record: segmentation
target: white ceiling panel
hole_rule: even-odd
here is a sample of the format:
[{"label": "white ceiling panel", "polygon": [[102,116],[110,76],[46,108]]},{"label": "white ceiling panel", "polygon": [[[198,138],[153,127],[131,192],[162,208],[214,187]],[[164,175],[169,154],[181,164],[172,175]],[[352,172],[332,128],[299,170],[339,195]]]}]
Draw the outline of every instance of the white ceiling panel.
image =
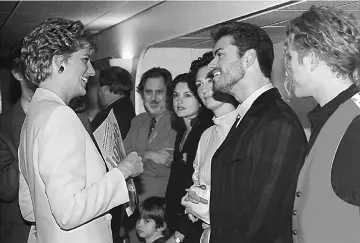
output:
[{"label": "white ceiling panel", "polygon": [[180,48],[192,46],[198,44],[196,43],[201,43],[208,40],[209,39],[197,38],[180,38],[172,40],[171,40],[161,44],[162,47],[173,47],[175,46]]},{"label": "white ceiling panel", "polygon": [[128,1],[128,2],[114,6],[112,10],[105,15],[101,16],[88,24],[88,27],[94,30],[102,30],[107,27],[112,26],[129,18],[147,9],[152,7],[157,4],[161,2],[162,1]]},{"label": "white ceiling panel", "polygon": [[[59,17],[82,21],[93,33],[97,33],[109,28],[149,9],[164,1],[20,1],[0,1],[0,53],[5,53],[3,49],[9,48],[15,43],[20,41],[33,28],[41,22],[48,18]],[[300,2],[290,1],[284,5],[279,6],[279,9],[269,10],[265,10],[242,21],[247,22],[261,26],[268,32],[274,43],[283,40],[284,32],[284,28],[287,24],[288,20],[300,15],[304,11],[308,10],[311,5],[320,6],[330,6],[343,9],[354,14],[360,18],[360,1],[343,1],[302,1]],[[204,29],[176,39],[157,44],[156,46],[173,47],[212,48],[213,44],[210,35],[212,27],[210,26]],[[155,26],[151,29],[152,33],[160,31],[164,28],[173,28],[177,26],[167,26],[161,22],[167,20],[159,20],[159,26]],[[244,18],[240,16],[233,21],[240,21]],[[19,4],[14,13],[11,13],[18,2]],[[148,15],[152,18],[157,19],[156,15]]]},{"label": "white ceiling panel", "polygon": [[22,1],[17,11],[19,13],[36,13],[34,12],[43,13],[52,13],[67,14],[71,13],[74,14],[85,15],[89,13],[102,13],[110,11],[115,5],[119,4],[126,3],[126,1]]},{"label": "white ceiling panel", "polygon": [[289,11],[279,10],[277,11],[270,12],[253,18],[246,19],[248,20],[240,21],[241,22],[245,22],[253,24],[260,26],[264,26],[273,24],[279,22],[294,18],[300,15],[298,11]]},{"label": "white ceiling panel", "polygon": [[12,45],[20,42],[22,38],[32,30],[36,26],[48,18],[64,18],[74,20],[80,20],[92,33],[96,33],[120,23],[162,2],[163,1],[0,1],[0,56],[7,52],[2,49],[10,49]]},{"label": "white ceiling panel", "polygon": [[290,10],[301,11],[305,11],[309,9],[312,5],[317,6],[329,6],[337,8],[338,7],[349,4],[350,3],[359,2],[357,1],[343,1],[339,0],[341,1],[305,1],[300,3],[296,5],[294,5],[284,8],[284,10]]},{"label": "white ceiling panel", "polygon": [[191,34],[192,37],[208,38],[211,38],[211,29],[206,29],[208,30],[204,30],[197,33]]},{"label": "white ceiling panel", "polygon": [[[258,13],[253,16],[250,16],[245,19],[241,17],[233,21],[245,22],[257,25],[263,27],[271,37],[273,43],[277,43],[284,40],[285,28],[289,21],[289,20],[301,15],[305,11],[309,9],[312,5],[319,6],[329,6],[342,9],[355,15],[360,19],[360,1],[343,1],[309,1],[289,2],[288,5],[283,6],[277,9],[265,11],[262,13]],[[191,47],[195,48],[204,46],[213,45],[210,35],[212,28],[207,28],[207,29],[190,34],[185,37],[207,37],[209,40],[203,44],[199,40],[198,45],[192,43]],[[166,46],[173,47],[178,47],[177,44],[182,42],[180,41],[185,38],[181,37],[176,41],[174,39],[171,43],[167,43]],[[155,46],[162,46],[162,43],[160,43]],[[174,43],[174,46],[169,45]],[[183,44],[180,45],[184,48]]]},{"label": "white ceiling panel", "polygon": [[285,28],[283,27],[264,27],[266,28],[262,28],[268,33],[269,36],[274,37],[279,37],[279,36],[284,38],[285,36]]}]

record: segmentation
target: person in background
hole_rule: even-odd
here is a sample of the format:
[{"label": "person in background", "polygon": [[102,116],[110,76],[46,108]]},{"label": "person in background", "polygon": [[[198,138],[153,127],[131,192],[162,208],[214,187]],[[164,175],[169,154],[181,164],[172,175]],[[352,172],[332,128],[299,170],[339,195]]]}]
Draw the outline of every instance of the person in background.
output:
[{"label": "person in background", "polygon": [[[134,180],[139,197],[140,204],[146,198],[153,196],[164,197],[167,186],[170,173],[170,167],[173,159],[173,155],[176,133],[171,124],[171,115],[167,104],[170,94],[169,90],[172,80],[171,74],[166,68],[155,67],[145,72],[142,76],[136,91],[141,95],[146,112],[138,115],[132,120],[130,129],[124,141],[125,150],[127,154],[135,150],[143,159],[144,167],[144,173],[136,178]],[[136,216],[129,219],[126,227],[130,231],[130,239],[132,243],[138,242],[135,230]]]},{"label": "person in background", "polygon": [[164,197],[168,181],[173,154],[176,133],[171,126],[171,115],[167,105],[170,85],[171,85],[172,79],[170,72],[163,68],[152,68],[144,73],[137,88],[138,93],[141,94],[146,112],[138,115],[132,120],[130,129],[124,141],[124,146],[127,153],[135,151],[144,159],[144,173],[138,177],[140,184],[137,188],[138,189],[140,202],[150,196],[157,196]]},{"label": "person in background", "polygon": [[148,198],[143,201],[140,207],[139,218],[136,224],[136,229],[137,233],[141,238],[145,240],[146,243],[165,243],[167,239],[169,234],[169,230],[164,216],[165,212],[166,204],[165,198],[157,197],[153,196]]},{"label": "person in background", "polygon": [[277,89],[273,87],[270,81],[274,56],[272,41],[266,32],[258,26],[246,23],[233,22],[221,25],[212,32],[212,37],[215,41],[214,58],[208,67],[212,70],[215,91],[231,94],[240,104],[237,109],[238,115],[233,125],[224,141],[213,155],[211,163],[211,190],[209,203],[211,228],[210,243],[221,242],[233,243],[242,242],[264,242],[268,243],[291,242],[292,238],[291,227],[293,198],[298,175],[304,161],[307,143],[303,128],[297,116],[281,97]]},{"label": "person in background", "polygon": [[[199,96],[206,108],[210,109],[215,116],[213,119],[214,125],[206,130],[202,135],[200,139],[196,154],[196,157],[193,164],[194,170],[192,177],[192,184],[188,193],[196,193],[208,201],[210,200],[211,174],[211,159],[217,149],[225,139],[235,120],[238,114],[236,110],[238,103],[231,95],[213,91],[213,81],[207,65],[212,61],[214,57],[212,52],[207,52],[200,58],[192,62],[190,72],[197,74],[195,83]],[[195,204],[184,200],[188,196],[184,196],[182,203],[186,208],[186,212],[190,214],[193,221],[200,219],[203,223],[204,231],[200,240],[200,242],[208,242],[210,233],[210,225],[209,204],[202,204],[204,203]]]},{"label": "person in background", "polygon": [[[135,116],[135,111],[130,96],[133,86],[132,77],[128,71],[120,67],[112,66],[114,67],[109,67],[100,71],[98,79],[99,83],[97,89],[97,99],[101,108],[94,118],[91,122],[92,131],[94,132],[104,121],[108,116],[111,110],[113,110],[116,119],[121,132],[122,140],[126,137],[130,127],[131,121]],[[122,221],[125,216],[124,206],[120,205],[111,210],[112,218],[111,227],[112,225],[113,241],[116,243],[121,241],[119,233]]]},{"label": "person in background", "polygon": [[99,112],[91,122],[93,132],[101,125],[108,115],[112,108],[121,132],[122,137],[124,140],[130,128],[131,121],[135,116],[135,112],[133,104],[130,98],[130,95],[133,88],[133,84],[131,74],[126,70],[120,67],[113,66],[100,71],[99,78],[98,100],[101,108],[100,112]]},{"label": "person in background", "polygon": [[286,29],[285,52],[285,62],[291,77],[290,90],[297,97],[312,97],[319,103],[308,115],[311,125],[311,134],[305,162],[298,179],[296,192],[292,195],[295,200],[293,211],[293,239],[295,243],[305,243],[320,242],[335,243],[340,242],[347,243],[358,242],[360,238],[360,219],[359,215],[360,197],[360,154],[359,150],[360,138],[360,96],[359,92],[360,72],[360,21],[354,16],[337,9],[313,6],[307,11],[290,21]]},{"label": "person in background", "polygon": [[30,227],[30,223],[24,221],[20,213],[18,200],[19,182],[18,156],[17,151],[20,141],[20,133],[26,114],[30,102],[37,86],[26,80],[23,74],[23,64],[20,58],[21,46],[18,45],[13,48],[11,55],[12,65],[12,74],[15,80],[13,81],[19,83],[21,88],[21,95],[20,97],[12,108],[0,116],[0,242],[5,243],[25,243],[28,239]]},{"label": "person in background", "polygon": [[171,171],[165,197],[167,202],[167,206],[165,216],[170,229],[174,234],[167,242],[183,241],[188,243],[192,242],[197,243],[199,242],[202,230],[200,222],[192,223],[184,212],[184,208],[180,203],[182,198],[185,194],[185,190],[191,186],[192,182],[193,165],[199,140],[204,131],[213,124],[211,120],[213,113],[204,107],[198,94],[194,75],[189,73],[185,73],[177,76],[172,83],[171,90],[173,100],[172,111],[175,113],[172,125],[177,132],[175,143],[174,159],[171,166]]},{"label": "person in background", "polygon": [[94,143],[75,113],[68,105],[73,98],[86,95],[86,84],[89,77],[95,73],[90,62],[91,55],[97,48],[92,41],[89,33],[81,22],[56,18],[47,20],[36,27],[24,38],[21,54],[21,58],[24,63],[24,71],[26,79],[38,85],[29,107],[20,135],[19,158],[20,177],[19,192],[19,202],[22,215],[26,220],[33,222],[37,225],[29,235],[30,239],[39,243],[48,242],[58,243],[67,242],[89,243],[94,242],[112,242],[112,237],[110,226],[111,215],[105,214],[108,210],[129,200],[125,179],[137,175],[142,172],[141,158],[135,153],[130,154],[115,168],[107,172],[105,164]]},{"label": "person in background", "polygon": [[87,92],[84,98],[85,106],[85,111],[89,118],[90,122],[95,118],[96,114],[100,111],[100,107],[98,99],[99,85],[99,70],[95,70],[95,75],[90,77],[89,76],[88,82],[86,88]]}]

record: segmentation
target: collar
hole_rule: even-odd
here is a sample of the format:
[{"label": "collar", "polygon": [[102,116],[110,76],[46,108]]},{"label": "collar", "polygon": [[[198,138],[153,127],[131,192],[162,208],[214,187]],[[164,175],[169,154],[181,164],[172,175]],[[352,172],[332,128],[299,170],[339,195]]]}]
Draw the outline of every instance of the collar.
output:
[{"label": "collar", "polygon": [[39,101],[44,99],[49,100],[54,100],[64,105],[66,105],[64,101],[55,93],[54,92],[47,89],[41,88],[37,88],[35,92],[31,102],[30,103],[30,104],[36,101]]},{"label": "collar", "polygon": [[116,104],[120,102],[118,101],[121,101],[125,98],[127,98],[127,96],[121,96],[117,98],[108,103],[104,108],[104,109],[108,109],[107,108]]},{"label": "collar", "polygon": [[154,117],[151,113],[147,112],[147,113],[150,118],[150,120],[153,118],[155,118],[157,124],[164,116],[166,118],[170,116],[170,113],[166,108],[165,111],[159,115]]},{"label": "collar", "polygon": [[238,111],[236,109],[223,115],[219,117],[214,117],[213,120],[214,124],[218,126],[231,127],[236,119],[237,115],[238,115]]},{"label": "collar", "polygon": [[21,108],[22,108],[25,114],[27,114],[30,103],[31,102],[25,99],[21,96],[20,101]]},{"label": "collar", "polygon": [[244,117],[247,112],[250,108],[256,99],[261,95],[267,91],[275,87],[271,84],[273,83],[270,83],[263,86],[254,92],[242,103],[236,109],[240,117]]}]

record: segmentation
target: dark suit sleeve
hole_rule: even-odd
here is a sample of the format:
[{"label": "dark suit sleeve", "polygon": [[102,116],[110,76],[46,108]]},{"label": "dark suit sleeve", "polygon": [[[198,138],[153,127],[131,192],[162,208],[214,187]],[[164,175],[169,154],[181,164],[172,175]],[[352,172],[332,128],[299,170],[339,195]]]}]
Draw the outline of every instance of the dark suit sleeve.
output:
[{"label": "dark suit sleeve", "polygon": [[17,155],[16,150],[13,144],[9,138],[4,135],[5,134],[0,133],[0,200],[6,202],[13,202],[18,197],[19,179],[19,175]]},{"label": "dark suit sleeve", "polygon": [[285,119],[274,119],[269,121],[258,130],[249,146],[250,161],[249,191],[248,209],[241,215],[239,215],[239,222],[246,222],[240,224],[242,228],[236,231],[239,235],[232,237],[239,239],[239,242],[274,242],[267,240],[283,238],[280,235],[284,233],[284,229],[288,229],[288,236],[291,236],[291,220],[294,196],[298,174],[305,159],[306,147],[307,141],[303,130],[301,126]]}]

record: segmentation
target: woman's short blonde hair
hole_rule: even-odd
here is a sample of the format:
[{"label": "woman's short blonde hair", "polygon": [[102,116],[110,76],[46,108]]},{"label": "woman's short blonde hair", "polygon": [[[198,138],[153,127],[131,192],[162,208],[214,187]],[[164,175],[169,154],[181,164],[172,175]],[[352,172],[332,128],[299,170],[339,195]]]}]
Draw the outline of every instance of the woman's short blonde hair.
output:
[{"label": "woman's short blonde hair", "polygon": [[24,38],[21,53],[21,58],[24,62],[24,74],[27,79],[36,84],[41,83],[51,75],[51,64],[54,56],[59,56],[65,63],[71,55],[79,50],[88,48],[92,54],[97,50],[96,46],[92,39],[90,32],[84,28],[84,25],[79,21],[75,21],[55,18],[53,19],[48,19],[36,27]]}]

